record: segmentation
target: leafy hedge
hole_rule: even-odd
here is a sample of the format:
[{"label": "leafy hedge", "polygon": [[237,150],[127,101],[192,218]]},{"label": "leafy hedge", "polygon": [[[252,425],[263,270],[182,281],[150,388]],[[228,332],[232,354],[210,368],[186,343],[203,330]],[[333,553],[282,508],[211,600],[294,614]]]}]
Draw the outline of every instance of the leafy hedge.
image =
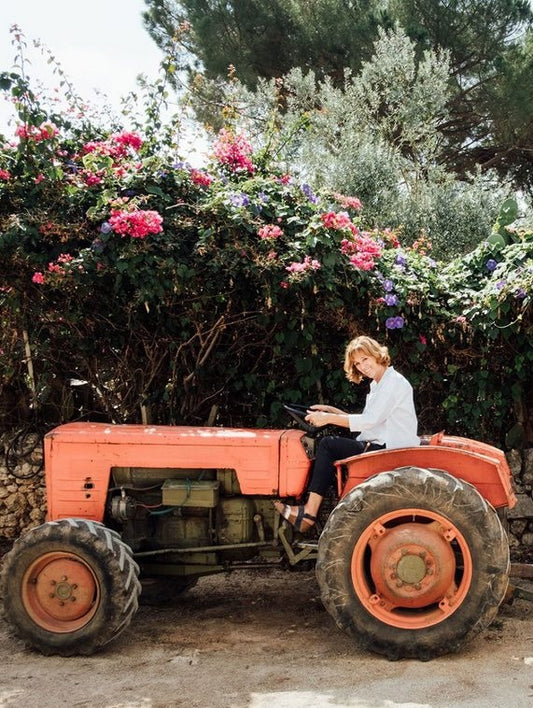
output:
[{"label": "leafy hedge", "polygon": [[18,127],[16,141],[4,144],[0,153],[1,361],[1,429],[16,427],[38,415],[49,425],[80,418],[127,422],[269,426],[287,426],[281,403],[327,401],[355,409],[363,404],[365,389],[349,385],[342,372],[343,348],[350,337],[365,332],[389,344],[396,367],[408,375],[415,388],[422,433],[441,429],[502,444],[517,445],[533,441],[531,412],[533,233],[512,231],[507,203],[494,233],[466,257],[445,263],[432,260],[430,245],[423,237],[409,248],[401,246],[401,233],[385,228],[365,230],[364,207],[355,196],[321,192],[276,168],[243,137],[226,128],[217,136],[210,165],[199,170],[182,161],[170,143],[163,147],[131,130],[96,134],[89,125],[75,131],[67,119],[51,123],[34,111]]}]

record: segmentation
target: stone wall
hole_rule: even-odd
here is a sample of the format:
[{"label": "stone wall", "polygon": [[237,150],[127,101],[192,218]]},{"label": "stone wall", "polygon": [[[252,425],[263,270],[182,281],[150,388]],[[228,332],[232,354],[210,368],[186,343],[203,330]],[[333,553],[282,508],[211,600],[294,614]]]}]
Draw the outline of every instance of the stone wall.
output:
[{"label": "stone wall", "polygon": [[512,558],[533,562],[533,449],[527,449],[522,451],[512,450],[506,454],[515,484],[515,490],[517,497],[517,505],[509,511],[509,540]]},{"label": "stone wall", "polygon": [[[6,454],[0,458],[0,540],[14,541],[24,530],[44,522],[46,513],[46,498],[44,486],[44,473],[42,469],[42,449],[38,440],[26,439],[22,445],[21,464],[6,466]],[[513,475],[518,502],[515,508],[509,511],[509,540],[512,559],[533,562],[533,448],[522,451],[512,450],[506,455]],[[5,453],[7,448],[5,440],[2,444]]]},{"label": "stone wall", "polygon": [[21,442],[20,448],[15,442],[11,448],[7,439],[1,440],[3,454],[0,458],[0,540],[14,541],[24,530],[40,524],[45,520],[46,512],[46,498],[44,484],[43,457],[40,439],[35,436],[26,436]]}]

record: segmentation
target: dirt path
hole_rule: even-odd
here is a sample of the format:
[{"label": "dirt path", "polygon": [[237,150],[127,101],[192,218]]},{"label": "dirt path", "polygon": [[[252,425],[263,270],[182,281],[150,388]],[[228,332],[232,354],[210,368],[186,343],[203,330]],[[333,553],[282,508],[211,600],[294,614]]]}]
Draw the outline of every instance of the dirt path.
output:
[{"label": "dirt path", "polygon": [[353,708],[530,708],[533,704],[533,604],[520,599],[503,607],[494,625],[460,653],[429,662],[407,661],[391,662],[358,649],[347,636],[338,630],[318,599],[314,572],[293,573],[276,570],[268,573],[252,571],[204,579],[172,605],[162,608],[143,606],[124,635],[96,656],[70,658],[44,657],[26,649],[21,642],[10,635],[3,619],[0,623],[0,706],[19,708],[172,708]]}]

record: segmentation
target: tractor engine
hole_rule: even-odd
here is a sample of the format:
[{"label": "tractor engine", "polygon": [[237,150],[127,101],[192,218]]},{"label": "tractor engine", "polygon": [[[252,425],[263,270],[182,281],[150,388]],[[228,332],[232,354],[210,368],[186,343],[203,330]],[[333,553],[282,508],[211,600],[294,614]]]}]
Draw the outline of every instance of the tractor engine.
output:
[{"label": "tractor engine", "polygon": [[178,552],[182,549],[204,549],[215,546],[224,546],[226,554],[241,560],[254,554],[254,549],[243,549],[241,545],[257,541],[265,541],[265,524],[271,527],[273,516],[272,506],[267,500],[241,495],[238,480],[234,470],[229,469],[209,470],[162,469],[121,467],[112,469],[112,483],[106,508],[106,515],[134,551],[155,551],[172,548]]}]

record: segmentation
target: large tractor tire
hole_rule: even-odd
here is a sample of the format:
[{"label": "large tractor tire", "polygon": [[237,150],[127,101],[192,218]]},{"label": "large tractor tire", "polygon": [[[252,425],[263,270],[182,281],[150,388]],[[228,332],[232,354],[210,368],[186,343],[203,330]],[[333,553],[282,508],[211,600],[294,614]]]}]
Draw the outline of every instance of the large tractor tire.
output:
[{"label": "large tractor tire", "polygon": [[0,586],[4,604],[4,615],[18,636],[29,645],[47,655],[56,654],[63,656],[92,654],[116,637],[128,626],[138,607],[138,600],[141,588],[138,578],[139,568],[133,559],[131,550],[115,531],[91,520],[71,518],[44,524],[29,531],[20,538],[5,557]]},{"label": "large tractor tire", "polygon": [[366,648],[392,659],[411,658],[427,660],[446,653],[456,651],[491,623],[506,593],[509,570],[509,549],[506,534],[495,510],[473,486],[442,471],[408,467],[378,474],[354,488],[342,499],[329,518],[319,541],[316,572],[323,603],[340,628],[345,630]]}]

